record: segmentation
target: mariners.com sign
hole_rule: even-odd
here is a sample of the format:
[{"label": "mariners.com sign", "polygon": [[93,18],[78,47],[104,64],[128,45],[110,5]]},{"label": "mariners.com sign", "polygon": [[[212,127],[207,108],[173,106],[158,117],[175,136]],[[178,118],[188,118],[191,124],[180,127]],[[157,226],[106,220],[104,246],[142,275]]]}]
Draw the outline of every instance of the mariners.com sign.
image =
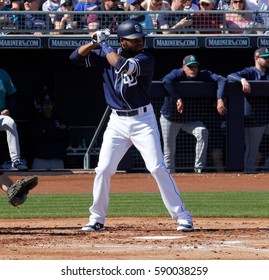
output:
[{"label": "mariners.com sign", "polygon": [[[147,48],[162,49],[187,48],[251,48],[268,47],[269,43],[269,36],[219,36],[189,37],[177,36],[164,36],[150,36],[146,37],[145,45]],[[0,38],[0,48],[13,49],[21,48],[34,49],[46,48],[51,49],[74,49],[91,41],[91,37],[59,37],[55,38],[51,37],[16,37],[9,36]],[[108,43],[113,47],[118,47],[119,45],[116,36],[112,36],[108,39]]]}]

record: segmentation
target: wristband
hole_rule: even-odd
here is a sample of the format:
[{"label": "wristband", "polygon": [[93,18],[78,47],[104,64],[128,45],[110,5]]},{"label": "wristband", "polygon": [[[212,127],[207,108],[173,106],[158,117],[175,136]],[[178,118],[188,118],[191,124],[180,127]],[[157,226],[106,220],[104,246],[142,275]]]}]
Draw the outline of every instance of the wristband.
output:
[{"label": "wristband", "polygon": [[107,55],[112,52],[114,52],[114,49],[109,45],[108,45],[106,41],[101,41],[103,42],[100,42],[101,47],[103,51],[105,54],[106,55]]}]

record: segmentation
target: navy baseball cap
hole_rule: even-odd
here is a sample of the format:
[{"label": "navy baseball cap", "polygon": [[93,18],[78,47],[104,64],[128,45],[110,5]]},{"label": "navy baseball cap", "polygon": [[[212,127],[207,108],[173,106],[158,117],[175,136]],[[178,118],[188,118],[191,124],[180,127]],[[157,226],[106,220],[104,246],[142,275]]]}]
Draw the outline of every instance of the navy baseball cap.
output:
[{"label": "navy baseball cap", "polygon": [[43,96],[40,98],[41,104],[54,104],[54,100],[51,96],[47,95]]},{"label": "navy baseball cap", "polygon": [[198,61],[196,56],[192,55],[190,55],[186,56],[183,60],[183,65],[188,66],[195,64],[196,65],[200,65],[200,63]]},{"label": "navy baseball cap", "polygon": [[265,58],[269,57],[269,48],[261,48],[256,50],[254,55],[256,56],[254,57]]}]

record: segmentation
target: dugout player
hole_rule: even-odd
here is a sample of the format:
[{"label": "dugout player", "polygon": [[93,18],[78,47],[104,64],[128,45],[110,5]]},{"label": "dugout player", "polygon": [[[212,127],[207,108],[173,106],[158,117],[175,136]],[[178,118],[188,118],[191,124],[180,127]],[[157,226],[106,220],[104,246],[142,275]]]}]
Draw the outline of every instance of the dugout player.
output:
[{"label": "dugout player", "polygon": [[116,172],[118,164],[132,144],[138,149],[142,156],[148,169],[154,178],[158,186],[164,203],[171,216],[178,224],[177,231],[193,231],[193,226],[191,214],[185,207],[176,184],[165,166],[164,161],[157,122],[150,100],[149,94],[154,70],[154,58],[143,49],[145,35],[140,24],[132,19],[120,24],[117,31],[118,39],[121,47],[115,50],[105,41],[110,34],[109,30],[101,30],[94,33],[93,37],[97,41],[88,43],[76,49],[70,56],[71,62],[81,66],[88,67],[97,66],[103,74],[103,85],[106,102],[112,110],[103,139],[93,187],[93,203],[90,209],[89,222],[81,229],[85,231],[98,231],[104,229],[105,219],[108,213],[109,195],[111,176]]},{"label": "dugout player", "polygon": [[[247,67],[239,71],[232,73],[228,75],[228,81],[237,82],[241,83],[243,91],[245,95],[244,100],[244,121],[245,129],[244,127],[245,144],[244,167],[244,172],[248,174],[254,173],[256,172],[255,167],[257,156],[258,156],[259,148],[263,135],[265,131],[266,125],[269,121],[268,112],[268,97],[259,97],[259,99],[251,94],[251,84],[247,81],[254,80],[269,80],[269,48],[262,48],[255,50],[254,55],[255,66]],[[256,102],[259,100],[261,102]]]},{"label": "dugout player", "polygon": [[[24,171],[28,170],[28,168],[21,159],[19,139],[16,123],[12,117],[10,116],[13,110],[15,104],[16,96],[16,89],[8,73],[4,70],[0,68],[0,131],[6,131],[7,141],[11,163],[12,164],[7,166],[9,167],[7,168],[16,169],[20,171]],[[1,167],[4,168],[4,166]]]},{"label": "dugout player", "polygon": [[204,69],[200,69],[200,63],[195,55],[188,55],[183,60],[182,68],[174,69],[166,75],[162,80],[164,87],[168,94],[165,98],[161,110],[160,122],[163,139],[164,158],[166,166],[170,171],[171,173],[175,172],[175,167],[176,139],[180,129],[192,135],[196,138],[195,159],[194,169],[195,173],[201,173],[206,164],[208,143],[208,130],[204,123],[201,120],[203,113],[198,109],[201,103],[201,99],[186,98],[182,98],[180,92],[177,91],[176,87],[177,83],[185,81],[193,81],[212,82],[217,85],[217,111],[222,116],[226,114],[226,109],[224,101],[226,82],[227,84],[227,79],[220,75]]}]

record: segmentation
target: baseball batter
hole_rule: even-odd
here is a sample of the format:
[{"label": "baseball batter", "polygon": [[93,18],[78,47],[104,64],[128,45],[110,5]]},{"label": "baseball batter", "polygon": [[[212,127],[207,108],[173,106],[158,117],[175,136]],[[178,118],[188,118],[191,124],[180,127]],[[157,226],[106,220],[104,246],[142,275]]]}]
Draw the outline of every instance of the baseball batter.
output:
[{"label": "baseball batter", "polygon": [[103,230],[108,211],[110,184],[111,176],[116,172],[118,164],[130,147],[134,145],[142,155],[147,168],[155,179],[158,186],[164,203],[171,216],[178,224],[177,231],[193,231],[192,218],[190,212],[186,210],[176,183],[164,165],[164,161],[157,122],[150,100],[149,94],[154,70],[154,58],[143,49],[145,35],[140,24],[133,20],[129,20],[119,25],[117,32],[119,43],[121,47],[115,50],[105,41],[110,34],[109,30],[99,30],[92,35],[95,40],[80,47],[71,54],[70,58],[73,63],[86,67],[98,67],[103,75],[103,85],[106,102],[112,110],[103,139],[93,187],[93,203],[90,209],[90,215],[89,222],[81,229],[85,231],[96,231]]}]

